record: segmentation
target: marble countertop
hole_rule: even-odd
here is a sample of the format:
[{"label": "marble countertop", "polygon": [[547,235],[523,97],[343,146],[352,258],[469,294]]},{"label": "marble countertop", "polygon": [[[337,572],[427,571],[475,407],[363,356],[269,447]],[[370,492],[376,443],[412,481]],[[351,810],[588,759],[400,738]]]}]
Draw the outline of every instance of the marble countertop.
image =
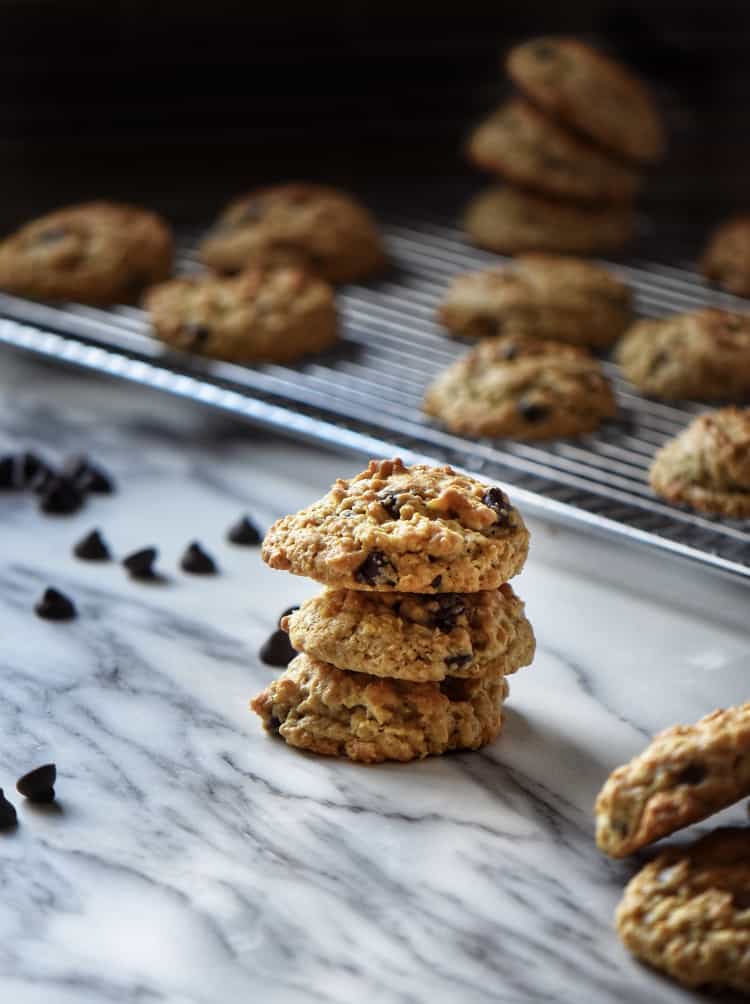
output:
[{"label": "marble countertop", "polygon": [[[512,677],[506,729],[485,751],[405,764],[365,767],[304,755],[266,736],[246,703],[274,674],[256,655],[282,609],[315,591],[313,583],[264,568],[257,549],[231,548],[223,532],[245,510],[262,526],[318,497],[336,476],[360,469],[359,460],[285,442],[182,403],[0,352],[0,449],[32,447],[54,459],[82,450],[99,459],[118,479],[118,494],[93,500],[75,517],[42,517],[28,496],[1,495],[3,563],[0,567],[0,785],[8,792],[21,772],[49,759],[58,762],[57,810],[18,804],[20,827],[0,837],[0,999],[13,1004],[225,1004],[236,1001],[396,1004],[513,1002],[674,1002],[697,999],[630,960],[615,935],[611,916],[634,863],[605,861],[592,843],[592,801],[610,769],[638,751],[653,732],[678,720],[694,720],[717,705],[748,699],[747,590],[692,568],[534,522],[531,558],[516,584],[538,636],[536,663]],[[70,556],[73,541],[99,526],[118,555],[154,543],[168,582],[149,586],[129,581],[118,565],[92,566]],[[69,624],[42,622],[31,613],[36,597],[50,584],[74,597],[81,616]],[[222,566],[217,578],[189,577],[176,569],[179,554],[190,540],[199,539]],[[721,818],[743,821],[741,805]]]}]

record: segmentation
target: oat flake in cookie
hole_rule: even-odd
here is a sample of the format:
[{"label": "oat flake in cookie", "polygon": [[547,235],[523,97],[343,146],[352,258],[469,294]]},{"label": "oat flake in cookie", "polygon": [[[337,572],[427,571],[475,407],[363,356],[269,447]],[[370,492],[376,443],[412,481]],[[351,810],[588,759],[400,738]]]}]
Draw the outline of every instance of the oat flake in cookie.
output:
[{"label": "oat flake in cookie", "polygon": [[281,736],[287,744],[323,755],[344,756],[359,762],[372,763],[388,760],[408,761],[460,749],[477,749],[495,739],[502,726],[502,703],[507,693],[507,683],[501,673],[489,672],[481,677],[417,683],[340,670],[303,653],[295,658],[284,673],[251,702],[252,709],[262,718],[267,731]]},{"label": "oat flake in cookie", "polygon": [[532,661],[535,647],[533,631],[524,614],[524,606],[507,583],[499,589],[460,594],[454,593],[424,594],[325,589],[282,620],[282,626],[289,634],[294,648],[342,669],[418,682],[440,681],[448,677],[477,677],[493,671],[508,675]]},{"label": "oat flake in cookie", "polygon": [[252,265],[262,264],[303,266],[333,283],[348,282],[367,277],[382,270],[386,261],[384,249],[373,218],[366,209],[348,194],[325,186],[309,184],[290,184],[256,190],[230,204],[221,215],[216,225],[200,247],[203,263],[220,272],[234,273]]},{"label": "oat flake in cookie", "polygon": [[677,725],[660,732],[642,753],[612,773],[600,792],[595,805],[597,846],[611,857],[623,857],[690,824],[697,822],[750,795],[750,703],[723,709],[718,709],[692,725]]},{"label": "oat flake in cookie", "polygon": [[92,202],[58,210],[25,225],[0,244],[0,288],[18,295],[36,299],[67,300],[93,304],[127,303],[135,301],[146,287],[167,278],[172,268],[173,250],[170,229],[157,215],[137,207],[106,202]]},{"label": "oat flake in cookie", "polygon": [[750,994],[750,828],[725,828],[717,830],[688,847],[671,848],[646,865],[629,883],[616,914],[617,930],[627,949],[640,960],[664,972],[686,987],[728,988]]},{"label": "oat flake in cookie", "polygon": [[431,593],[442,592],[470,592],[496,588],[522,570],[527,555],[529,535],[521,516],[499,488],[484,484],[449,467],[404,466],[400,459],[371,461],[367,469],[352,479],[339,479],[326,496],[296,514],[279,519],[267,533],[261,554],[269,566],[314,579],[335,588]]}]

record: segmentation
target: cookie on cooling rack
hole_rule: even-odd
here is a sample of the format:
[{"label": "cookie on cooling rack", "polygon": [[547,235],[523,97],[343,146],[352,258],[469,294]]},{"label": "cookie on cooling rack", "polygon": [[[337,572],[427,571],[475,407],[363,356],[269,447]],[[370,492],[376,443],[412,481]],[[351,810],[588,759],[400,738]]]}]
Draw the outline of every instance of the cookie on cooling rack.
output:
[{"label": "cookie on cooling rack", "polygon": [[91,202],[60,209],[28,223],[0,243],[0,288],[14,294],[35,299],[64,300],[100,305],[134,302],[145,287],[168,278],[172,268],[173,248],[171,233],[165,222],[155,214],[137,207],[106,202]]},{"label": "cookie on cooling rack", "polygon": [[701,415],[694,419],[687,428],[663,447],[655,456],[649,474],[651,487],[659,495],[674,503],[682,503],[706,512],[741,518],[750,517],[750,409],[728,407]]},{"label": "cookie on cooling rack", "polygon": [[349,282],[368,277],[383,270],[386,262],[384,248],[373,218],[367,210],[348,194],[325,186],[309,184],[289,184],[258,189],[231,203],[222,214],[214,228],[201,244],[200,255],[205,264],[220,272],[235,273],[249,266],[261,264],[302,266],[333,283]]},{"label": "cookie on cooling rack", "polygon": [[648,319],[637,322],[624,335],[617,349],[617,360],[628,380],[649,396],[665,399],[724,400],[741,399],[750,394],[750,316],[714,308],[703,308],[698,310],[661,319]]},{"label": "cookie on cooling rack", "polygon": [[236,277],[226,278],[199,275],[171,280],[152,289],[145,300],[156,335],[172,347],[216,358],[240,362],[266,361],[286,362],[327,348],[337,341],[337,320],[333,291],[329,284],[298,267],[258,268],[247,270]]},{"label": "cookie on cooling rack", "polygon": [[750,296],[750,216],[734,216],[718,228],[712,235],[703,254],[700,264],[701,269],[706,277],[717,282],[730,292],[742,296]]},{"label": "cookie on cooling rack", "polygon": [[641,182],[638,172],[608,156],[560,127],[523,99],[515,98],[504,104],[474,130],[467,145],[468,157],[479,167],[501,174],[512,183],[552,196],[594,202],[618,202],[632,200]]},{"label": "cookie on cooling rack", "polygon": [[538,339],[507,336],[485,340],[437,377],[425,395],[424,412],[440,419],[451,431],[470,436],[493,436],[529,440],[554,439],[578,436],[591,432],[616,411],[614,395],[598,361],[580,347]]},{"label": "cookie on cooling rack", "polygon": [[460,275],[453,280],[438,311],[438,320],[454,334],[464,337],[482,337],[513,333],[599,347],[609,346],[621,335],[631,320],[631,294],[629,288],[610,271],[589,261],[556,255],[528,254],[517,257],[513,266]]},{"label": "cookie on cooling rack", "polygon": [[502,253],[514,254],[529,251],[567,252],[585,254],[620,248],[631,238],[635,227],[635,216],[632,206],[625,204],[602,207],[566,204],[516,189],[506,185],[487,188],[472,199],[465,212],[464,225],[471,240],[479,246]]},{"label": "cookie on cooling rack", "polygon": [[658,159],[665,150],[665,133],[661,119],[650,96],[642,84],[621,65],[580,41],[569,38],[543,37],[525,42],[511,50],[506,61],[507,72],[516,85],[538,106],[554,117],[618,155],[638,161],[648,162]]},{"label": "cookie on cooling rack", "polygon": [[448,678],[440,682],[416,682],[345,671],[302,653],[294,659],[284,673],[252,701],[251,707],[262,718],[266,729],[284,739],[287,744],[323,755],[344,757],[366,763],[394,760],[403,762],[460,749],[476,749],[492,741],[502,727],[502,704],[509,690],[504,675],[496,671],[469,678]]}]

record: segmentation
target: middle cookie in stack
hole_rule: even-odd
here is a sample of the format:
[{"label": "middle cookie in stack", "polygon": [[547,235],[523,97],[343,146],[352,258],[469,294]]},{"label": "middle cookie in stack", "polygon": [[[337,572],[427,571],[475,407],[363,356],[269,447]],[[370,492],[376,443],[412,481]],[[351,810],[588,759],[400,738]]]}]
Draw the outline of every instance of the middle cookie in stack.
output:
[{"label": "middle cookie in stack", "polygon": [[535,639],[520,602],[506,581],[524,567],[529,536],[521,518],[500,489],[483,485],[448,468],[406,467],[397,460],[372,462],[366,471],[351,480],[339,480],[323,500],[271,527],[264,545],[263,558],[273,567],[312,577],[329,586],[283,621],[295,648],[302,651],[283,675],[252,701],[269,731],[279,733],[290,745],[367,762],[414,759],[455,749],[475,749],[496,738],[502,723],[502,703],[508,693],[505,677],[533,659]]}]

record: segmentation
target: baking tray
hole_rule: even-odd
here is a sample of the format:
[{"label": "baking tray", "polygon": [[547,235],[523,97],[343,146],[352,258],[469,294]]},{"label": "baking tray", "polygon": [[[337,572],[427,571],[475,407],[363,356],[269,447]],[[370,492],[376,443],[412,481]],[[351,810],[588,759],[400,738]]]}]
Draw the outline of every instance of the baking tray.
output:
[{"label": "baking tray", "polygon": [[[406,461],[444,462],[512,487],[513,500],[532,513],[676,555],[750,582],[750,521],[713,518],[663,503],[648,489],[647,470],[653,452],[705,407],[694,403],[661,403],[638,396],[608,360],[603,364],[616,389],[619,415],[586,438],[548,443],[524,443],[485,438],[473,441],[450,433],[420,414],[420,400],[429,381],[467,348],[446,336],[433,320],[435,308],[451,275],[504,260],[468,246],[455,228],[432,222],[402,219],[383,226],[394,266],[387,276],[370,284],[344,286],[338,294],[343,329],[340,346],[295,365],[242,366],[204,359],[168,349],[150,336],[146,315],[139,309],[124,306],[105,310],[74,304],[46,305],[0,293],[0,344],[187,398],[284,433],[366,455],[401,455]],[[658,316],[707,304],[748,309],[747,302],[709,287],[689,269],[634,260],[615,265],[634,290],[638,315]],[[194,241],[186,236],[179,245],[178,270],[186,273],[195,269]]]}]

